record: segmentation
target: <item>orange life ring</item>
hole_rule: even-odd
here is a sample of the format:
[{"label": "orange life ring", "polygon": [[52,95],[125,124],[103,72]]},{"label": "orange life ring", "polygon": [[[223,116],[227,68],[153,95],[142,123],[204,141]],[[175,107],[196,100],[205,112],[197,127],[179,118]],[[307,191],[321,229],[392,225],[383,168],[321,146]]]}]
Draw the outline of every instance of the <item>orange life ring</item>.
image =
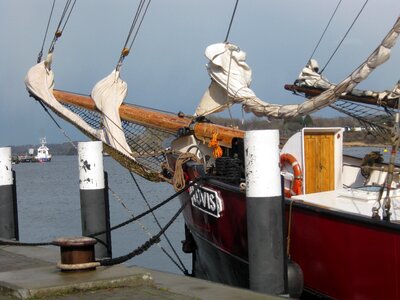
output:
[{"label": "orange life ring", "polygon": [[286,187],[284,187],[284,191],[285,197],[289,198],[293,195],[297,195],[302,194],[302,173],[301,168],[299,164],[294,156],[288,153],[284,153],[280,155],[281,170],[285,164],[290,164],[293,170],[294,179],[291,183],[291,187],[290,188]]}]

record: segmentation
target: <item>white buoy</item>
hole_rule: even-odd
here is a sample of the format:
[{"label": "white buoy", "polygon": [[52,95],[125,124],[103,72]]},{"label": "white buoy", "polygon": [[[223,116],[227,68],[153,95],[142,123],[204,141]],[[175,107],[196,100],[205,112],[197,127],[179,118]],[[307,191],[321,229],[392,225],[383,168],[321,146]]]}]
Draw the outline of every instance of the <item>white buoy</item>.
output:
[{"label": "white buoy", "polygon": [[[91,142],[78,142],[79,176],[81,209],[82,235],[86,236],[109,229],[110,225],[108,194],[103,164],[102,141],[93,141]],[[102,242],[95,244],[95,252],[96,258],[102,258],[111,257],[111,237],[110,232],[102,234],[95,237]]]},{"label": "white buoy", "polygon": [[19,240],[18,223],[17,202],[16,195],[16,191],[14,179],[14,173],[12,169],[12,164],[11,147],[1,147],[0,150],[0,238]]},{"label": "white buoy", "polygon": [[245,132],[244,143],[246,182],[246,200],[248,240],[249,272],[249,277],[250,289],[259,292],[277,295],[285,294],[287,289],[287,270],[284,247],[284,226],[282,189],[280,171],[279,136],[278,130],[255,130]]}]

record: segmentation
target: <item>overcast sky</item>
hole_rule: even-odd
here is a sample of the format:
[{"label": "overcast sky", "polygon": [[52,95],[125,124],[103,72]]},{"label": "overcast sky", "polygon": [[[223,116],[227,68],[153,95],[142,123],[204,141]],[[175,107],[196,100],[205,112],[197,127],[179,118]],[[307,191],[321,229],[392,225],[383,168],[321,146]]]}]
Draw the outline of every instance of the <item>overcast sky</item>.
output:
[{"label": "overcast sky", "polygon": [[[175,112],[181,111],[192,114],[210,81],[205,66],[204,51],[207,45],[224,41],[235,0],[153,0],[130,55],[126,58],[122,70],[122,77],[128,84],[129,93],[126,102],[138,104]],[[283,88],[284,84],[293,82],[309,58],[338,1],[318,0],[241,0],[239,4],[229,39],[247,53],[247,61],[253,71],[252,88],[260,99],[273,103],[285,104],[303,102],[302,98],[294,96]],[[28,69],[35,64],[42,41],[53,0],[0,0],[0,147],[14,145],[38,144],[41,137],[46,136],[49,143],[67,142],[64,136],[39,104],[27,94],[23,80]],[[112,71],[117,61],[138,4],[138,0],[78,0],[66,29],[56,46],[53,63],[56,88],[89,95],[93,86]],[[400,0],[370,0],[355,26],[324,73],[333,82],[338,82],[349,74],[372,52],[394,23],[400,12]],[[314,58],[323,66],[366,0],[344,0]],[[400,41],[393,51],[391,60],[374,73],[359,87],[377,90],[391,89],[400,77]],[[45,48],[46,52],[65,1],[58,0]],[[76,129],[57,118],[62,126],[73,140],[87,141]],[[329,116],[333,114],[329,109],[321,113]]]}]

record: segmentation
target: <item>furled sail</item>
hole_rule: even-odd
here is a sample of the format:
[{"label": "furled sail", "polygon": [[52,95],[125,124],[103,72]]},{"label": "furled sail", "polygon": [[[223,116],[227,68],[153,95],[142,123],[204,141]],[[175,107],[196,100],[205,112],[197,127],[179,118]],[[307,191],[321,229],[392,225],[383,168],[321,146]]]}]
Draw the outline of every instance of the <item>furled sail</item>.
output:
[{"label": "furled sail", "polygon": [[94,87],[91,94],[98,110],[102,112],[102,122],[104,127],[106,140],[110,146],[130,157],[131,157],[131,150],[128,144],[127,144],[125,135],[123,131],[119,111],[119,109],[127,94],[127,85],[120,77],[119,71],[113,70],[109,75],[97,83]]},{"label": "furled sail", "polygon": [[[335,84],[329,82],[327,78],[318,73],[318,64],[315,59],[311,59],[307,64],[302,70],[298,78],[295,82],[295,86],[305,87],[309,87],[324,90],[335,87]],[[377,104],[382,103],[386,100],[399,99],[400,97],[400,81],[395,84],[392,90],[379,91],[365,90],[353,89],[347,94],[357,97],[372,97],[378,99]]]},{"label": "furled sail", "polygon": [[[218,106],[222,109],[236,103],[242,104],[246,112],[251,112],[258,116],[264,116],[276,118],[281,118],[294,117],[300,115],[305,115],[321,109],[331,104],[342,94],[348,93],[354,89],[358,83],[366,79],[373,70],[388,60],[390,56],[391,48],[394,46],[400,32],[400,18],[398,18],[394,25],[378,47],[373,52],[361,65],[346,78],[335,86],[332,86],[322,93],[298,105],[280,105],[267,103],[258,98],[254,92],[250,89],[251,77],[251,70],[245,62],[246,54],[233,44],[225,43],[214,44],[208,47],[205,54],[209,61],[207,68],[212,81],[216,83],[216,85],[211,84],[207,94],[206,100],[203,98],[196,112],[197,115],[206,115],[218,110]],[[204,101],[211,103],[210,109],[205,109]],[[225,94],[223,100],[221,97],[210,99],[213,95],[218,96]],[[225,93],[220,91],[216,92],[212,89],[222,89]]]},{"label": "furled sail", "polygon": [[55,98],[53,94],[54,82],[54,74],[51,69],[52,55],[50,52],[45,60],[33,66],[28,72],[25,78],[25,84],[30,94],[44,102],[48,106],[55,112],[63,118],[79,127],[82,131],[95,138],[105,142],[104,136],[101,130],[93,128],[80,117],[60,104]]},{"label": "furled sail", "polygon": [[[61,102],[55,95],[65,94],[54,90],[54,74],[51,69],[52,55],[50,52],[45,60],[33,66],[28,72],[25,78],[25,84],[30,94],[40,101],[62,118],[75,126],[83,133],[92,139],[102,141],[106,152],[128,169],[151,181],[161,181],[165,180],[161,174],[161,163],[165,161],[164,156],[164,149],[159,145],[161,141],[171,135],[163,132],[154,132],[150,129],[144,128],[139,125],[126,123],[122,124],[119,118],[120,103],[121,104],[126,95],[126,86],[124,82],[120,80],[116,72],[112,72],[109,76],[96,85],[93,92],[97,100],[96,107],[93,100],[90,110],[83,106],[76,105],[75,101],[81,102],[82,95],[70,95],[66,97],[70,102]],[[131,146],[126,142],[124,133],[122,133],[122,129],[129,134],[130,142]],[[105,87],[108,81],[116,82],[115,86]],[[105,98],[109,95],[114,96],[106,102]],[[131,149],[135,149],[135,155],[131,155]],[[107,127],[112,130],[102,130]]]}]

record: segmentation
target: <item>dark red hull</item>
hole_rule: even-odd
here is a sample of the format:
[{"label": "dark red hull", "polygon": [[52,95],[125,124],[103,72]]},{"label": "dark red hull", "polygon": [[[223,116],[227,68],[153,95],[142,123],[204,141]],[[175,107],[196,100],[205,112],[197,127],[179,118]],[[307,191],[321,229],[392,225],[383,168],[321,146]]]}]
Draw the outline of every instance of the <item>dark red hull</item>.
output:
[{"label": "dark red hull", "polygon": [[[375,221],[368,218],[342,213],[300,203],[293,203],[291,218],[290,251],[291,259],[299,264],[304,274],[304,285],[308,291],[338,299],[400,299],[400,224],[387,223],[382,221]],[[237,286],[248,287],[246,205],[245,194],[234,186],[210,180],[205,185],[217,191],[223,200],[223,212],[219,218],[207,214],[190,204],[186,206],[184,213],[185,220],[196,242],[197,248],[194,254],[194,270],[195,276]],[[180,199],[190,202],[190,195],[186,194]],[[287,202],[287,218],[289,218],[289,202]]]}]

